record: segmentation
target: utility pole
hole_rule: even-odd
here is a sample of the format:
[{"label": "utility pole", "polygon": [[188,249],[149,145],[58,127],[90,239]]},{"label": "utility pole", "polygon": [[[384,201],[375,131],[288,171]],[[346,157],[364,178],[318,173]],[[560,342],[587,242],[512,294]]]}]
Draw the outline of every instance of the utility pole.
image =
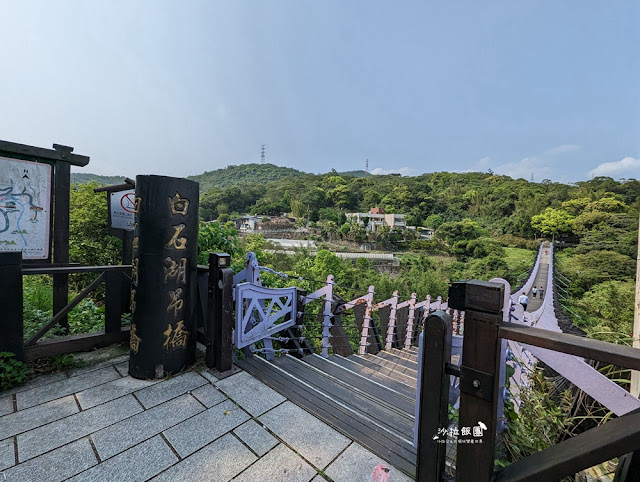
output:
[{"label": "utility pole", "polygon": [[265,152],[266,144],[262,144],[264,145],[261,145],[261,157],[260,162],[261,164],[265,164],[266,160]]},{"label": "utility pole", "polygon": [[[639,218],[639,227],[638,250],[636,277],[636,283],[634,307],[633,347],[639,349],[640,349],[640,216]],[[640,371],[631,371],[631,383],[630,392],[635,398],[640,398]]]}]

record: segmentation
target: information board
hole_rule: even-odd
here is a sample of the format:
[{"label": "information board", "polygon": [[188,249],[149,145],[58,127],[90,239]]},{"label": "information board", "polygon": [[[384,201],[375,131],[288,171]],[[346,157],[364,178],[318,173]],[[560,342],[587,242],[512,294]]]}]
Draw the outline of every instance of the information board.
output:
[{"label": "information board", "polygon": [[48,164],[0,157],[0,251],[22,251],[24,259],[48,259],[50,242],[50,225],[52,177],[52,167]]},{"label": "information board", "polygon": [[111,227],[113,228],[133,231],[135,219],[134,220],[135,210],[135,190],[128,190],[110,193]]}]

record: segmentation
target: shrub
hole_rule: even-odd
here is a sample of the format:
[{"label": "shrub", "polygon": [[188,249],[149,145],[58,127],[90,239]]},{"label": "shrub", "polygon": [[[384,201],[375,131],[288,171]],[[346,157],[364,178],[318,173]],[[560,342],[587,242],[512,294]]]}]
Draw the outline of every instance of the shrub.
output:
[{"label": "shrub", "polygon": [[0,389],[3,390],[9,389],[22,383],[26,378],[29,372],[28,366],[22,362],[15,359],[15,354],[8,352],[0,352]]}]

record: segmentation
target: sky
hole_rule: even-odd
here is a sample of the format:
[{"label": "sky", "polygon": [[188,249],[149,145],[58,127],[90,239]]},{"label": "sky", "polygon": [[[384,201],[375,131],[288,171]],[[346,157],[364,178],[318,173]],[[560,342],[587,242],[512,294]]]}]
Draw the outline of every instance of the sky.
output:
[{"label": "sky", "polygon": [[640,3],[635,0],[492,1],[282,0],[183,0],[179,1],[101,0],[0,0],[0,139],[49,148],[55,143],[73,146],[76,153],[91,156],[90,165],[74,171],[111,175],[159,174],[179,177],[260,160],[260,146],[266,143],[266,161],[313,173],[365,169],[367,159],[371,173],[399,172],[405,176],[438,171],[484,171],[539,181],[576,182],[598,176],[640,179]]}]

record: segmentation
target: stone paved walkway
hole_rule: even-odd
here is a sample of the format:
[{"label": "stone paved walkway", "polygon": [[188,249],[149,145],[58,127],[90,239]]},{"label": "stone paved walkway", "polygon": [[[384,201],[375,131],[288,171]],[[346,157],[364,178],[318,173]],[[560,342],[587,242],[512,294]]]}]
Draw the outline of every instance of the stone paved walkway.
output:
[{"label": "stone paved walkway", "polygon": [[[368,482],[375,467],[383,461],[356,443],[345,437],[245,372],[240,372],[220,380],[205,368],[158,381],[141,381],[128,376],[128,356],[122,356],[94,366],[40,377],[11,391],[0,393],[0,481],[164,481],[329,481]],[[392,466],[389,481],[411,480]]]}]

